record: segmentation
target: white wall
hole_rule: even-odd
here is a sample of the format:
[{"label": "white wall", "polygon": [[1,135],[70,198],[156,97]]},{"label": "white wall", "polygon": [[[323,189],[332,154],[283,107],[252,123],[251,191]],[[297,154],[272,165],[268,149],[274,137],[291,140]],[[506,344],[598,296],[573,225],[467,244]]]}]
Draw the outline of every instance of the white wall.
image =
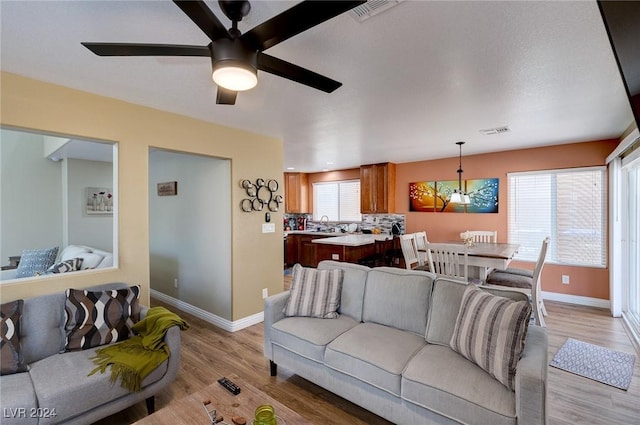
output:
[{"label": "white wall", "polygon": [[61,164],[45,159],[43,153],[43,135],[20,132],[3,129],[0,132],[0,155],[1,159],[0,180],[0,265],[8,264],[8,257],[18,255],[25,249],[45,248],[56,246],[63,248],[62,213],[62,179]]},{"label": "white wall", "polygon": [[87,215],[85,211],[87,187],[108,188],[113,189],[113,163],[107,162],[73,159],[68,159],[64,161],[66,167],[67,183],[68,240],[66,244],[73,244],[86,245],[113,253],[113,215]]},{"label": "white wall", "polygon": [[[149,220],[150,282],[151,288],[177,299],[226,319],[232,320],[231,239],[231,160],[154,150],[149,153]],[[157,196],[157,183],[178,181],[178,196]],[[178,289],[174,284],[174,279],[178,279]]]}]

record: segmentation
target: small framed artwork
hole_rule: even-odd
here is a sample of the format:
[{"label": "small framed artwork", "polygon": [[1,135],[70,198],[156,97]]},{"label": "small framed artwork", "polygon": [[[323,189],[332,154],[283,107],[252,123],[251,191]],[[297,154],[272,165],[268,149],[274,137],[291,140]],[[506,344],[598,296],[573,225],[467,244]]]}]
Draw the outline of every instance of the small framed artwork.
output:
[{"label": "small framed artwork", "polygon": [[172,182],[168,182],[158,183],[157,186],[157,195],[160,196],[173,196],[177,195],[177,183],[178,182],[174,181]]},{"label": "small framed artwork", "polygon": [[88,215],[113,215],[113,192],[111,188],[86,187],[85,192],[85,213]]}]

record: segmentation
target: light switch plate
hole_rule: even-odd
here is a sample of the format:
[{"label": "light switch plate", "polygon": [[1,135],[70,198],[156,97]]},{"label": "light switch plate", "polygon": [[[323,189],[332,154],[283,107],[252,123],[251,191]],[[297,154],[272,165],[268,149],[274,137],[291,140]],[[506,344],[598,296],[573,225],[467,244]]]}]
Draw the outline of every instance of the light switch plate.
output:
[{"label": "light switch plate", "polygon": [[275,223],[263,223],[262,226],[262,233],[274,233],[275,231]]}]

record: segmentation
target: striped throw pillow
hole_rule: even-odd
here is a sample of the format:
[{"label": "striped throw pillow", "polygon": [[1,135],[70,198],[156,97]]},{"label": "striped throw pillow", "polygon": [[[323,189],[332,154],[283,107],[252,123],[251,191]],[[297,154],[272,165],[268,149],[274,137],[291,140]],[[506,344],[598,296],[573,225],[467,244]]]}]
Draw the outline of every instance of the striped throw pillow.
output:
[{"label": "striped throw pillow", "polygon": [[524,348],[524,342],[532,310],[530,304],[525,301],[516,301],[488,293],[471,285],[465,290],[450,344],[452,349],[476,364],[511,390],[515,389],[514,383],[517,364]]},{"label": "striped throw pillow", "polygon": [[329,319],[338,317],[339,315],[337,311],[340,305],[340,300],[344,271],[340,269],[328,270],[320,270],[309,268],[304,268],[299,263],[293,266],[293,273],[290,296],[283,310],[284,316],[297,316],[323,318]]}]

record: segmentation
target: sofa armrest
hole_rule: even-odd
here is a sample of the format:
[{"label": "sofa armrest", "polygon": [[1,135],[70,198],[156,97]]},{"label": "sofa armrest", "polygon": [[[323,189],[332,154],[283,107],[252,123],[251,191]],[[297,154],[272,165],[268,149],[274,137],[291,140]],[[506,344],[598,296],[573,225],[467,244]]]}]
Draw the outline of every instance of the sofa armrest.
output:
[{"label": "sofa armrest", "polygon": [[515,383],[517,425],[545,425],[547,420],[547,403],[546,399],[547,391],[548,353],[548,336],[545,328],[534,326],[530,326],[526,337],[524,350],[517,367]]},{"label": "sofa armrest", "polygon": [[273,324],[285,317],[283,311],[284,308],[289,297],[290,291],[286,291],[266,298],[264,302],[264,355],[271,360],[273,360],[271,340],[271,328]]}]

